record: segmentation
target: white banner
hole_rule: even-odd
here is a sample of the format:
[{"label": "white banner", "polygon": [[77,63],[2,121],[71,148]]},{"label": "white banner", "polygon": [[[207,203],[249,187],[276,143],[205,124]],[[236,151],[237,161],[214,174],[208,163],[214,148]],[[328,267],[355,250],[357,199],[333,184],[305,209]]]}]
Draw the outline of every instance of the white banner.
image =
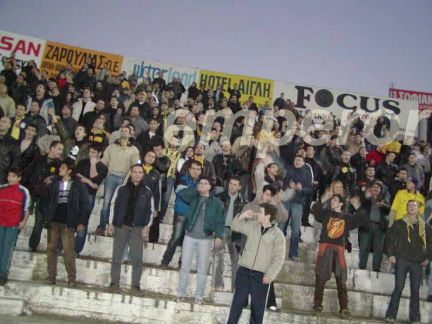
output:
[{"label": "white banner", "polygon": [[186,67],[167,64],[155,61],[145,60],[127,57],[124,57],[122,70],[127,72],[129,76],[131,73],[137,74],[138,78],[145,78],[149,77],[152,79],[157,78],[160,72],[164,73],[163,74],[163,78],[169,83],[175,78],[180,78],[182,82],[186,89],[194,82],[198,83],[199,79],[199,68],[194,68]]},{"label": "white banner", "polygon": [[417,123],[414,118],[409,116],[411,111],[417,116],[417,103],[409,101],[371,95],[355,92],[331,89],[321,87],[300,85],[298,84],[279,81],[275,81],[274,86],[273,99],[280,97],[281,93],[284,93],[284,98],[292,101],[299,112],[304,116],[305,110],[310,110],[315,119],[319,120],[322,116],[313,113],[313,110],[319,109],[327,111],[342,119],[343,112],[350,112],[357,107],[357,113],[362,116],[363,121],[367,119],[369,114],[373,113],[379,110],[396,114],[399,118],[400,122],[400,132],[409,131],[407,135],[414,136],[416,132]]},{"label": "white banner", "polygon": [[35,38],[21,35],[0,30],[0,70],[3,70],[3,63],[15,52],[15,66],[18,66],[18,71],[30,61],[33,60],[40,66],[44,50],[45,44],[45,40]]}]

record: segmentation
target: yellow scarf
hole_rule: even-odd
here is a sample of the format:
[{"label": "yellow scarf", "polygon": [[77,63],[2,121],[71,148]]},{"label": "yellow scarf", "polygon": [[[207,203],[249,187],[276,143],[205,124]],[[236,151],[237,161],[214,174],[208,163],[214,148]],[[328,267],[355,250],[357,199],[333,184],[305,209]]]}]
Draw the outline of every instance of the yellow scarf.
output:
[{"label": "yellow scarf", "polygon": [[143,168],[146,175],[147,174],[153,169],[153,166],[152,165],[146,166],[148,165],[143,164]]},{"label": "yellow scarf", "polygon": [[[426,250],[426,240],[425,221],[420,217],[418,217],[418,227],[419,235],[423,242],[424,247]],[[410,227],[413,228],[414,228],[414,226],[407,215],[405,215],[403,219],[406,224],[408,237],[408,242],[411,242],[410,232]]]},{"label": "yellow scarf", "polygon": [[196,156],[194,156],[194,160],[195,160],[201,163],[202,166],[204,166],[204,156],[200,157]]}]

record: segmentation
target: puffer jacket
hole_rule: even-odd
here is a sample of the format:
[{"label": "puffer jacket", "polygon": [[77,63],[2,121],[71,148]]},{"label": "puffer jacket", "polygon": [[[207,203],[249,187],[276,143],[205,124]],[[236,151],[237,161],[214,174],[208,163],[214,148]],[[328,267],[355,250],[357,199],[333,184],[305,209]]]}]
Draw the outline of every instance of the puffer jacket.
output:
[{"label": "puffer jacket", "polygon": [[270,228],[263,234],[261,234],[261,226],[257,221],[241,219],[239,217],[235,217],[231,225],[232,230],[243,234],[247,236],[247,241],[240,260],[239,265],[252,270],[262,272],[266,275],[273,281],[276,277],[283,265],[285,259],[286,249],[286,245],[285,238],[281,230],[275,225]]}]

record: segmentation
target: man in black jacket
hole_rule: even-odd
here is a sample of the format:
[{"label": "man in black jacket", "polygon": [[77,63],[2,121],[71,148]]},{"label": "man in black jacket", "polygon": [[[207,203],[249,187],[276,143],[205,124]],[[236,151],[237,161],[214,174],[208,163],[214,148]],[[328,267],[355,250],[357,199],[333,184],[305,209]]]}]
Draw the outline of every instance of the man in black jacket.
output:
[{"label": "man in black jacket", "polygon": [[9,117],[2,117],[0,120],[0,184],[6,183],[7,173],[9,167],[18,165],[19,161],[19,147],[17,141],[8,134],[11,127],[11,121]]},{"label": "man in black jacket", "polygon": [[239,214],[245,205],[245,202],[240,192],[241,188],[240,178],[237,176],[232,176],[228,184],[228,189],[216,196],[222,201],[224,207],[225,225],[225,232],[221,250],[220,248],[216,253],[217,261],[216,266],[214,283],[216,291],[222,291],[224,287],[223,278],[224,264],[225,244],[227,245],[231,261],[232,282],[231,289],[233,292],[235,288],[235,280],[238,267],[239,256],[239,252],[235,243],[232,238],[231,225],[233,218],[238,214]]},{"label": "man in black jacket", "polygon": [[217,194],[223,192],[228,184],[228,180],[234,175],[241,176],[244,172],[243,168],[240,162],[236,157],[231,151],[231,144],[228,138],[221,140],[221,145],[222,153],[217,155],[213,158],[212,162],[216,176],[216,182],[215,193]]},{"label": "man in black jacket", "polygon": [[30,192],[32,197],[32,202],[35,209],[35,221],[33,230],[29,242],[30,251],[35,252],[40,242],[41,234],[44,222],[47,219],[40,209],[41,205],[44,203],[43,194],[47,188],[52,182],[59,169],[63,152],[63,144],[59,141],[53,141],[50,146],[50,152],[46,155],[42,155],[35,159],[24,171],[23,182]]},{"label": "man in black jacket", "polygon": [[140,282],[142,273],[143,243],[148,241],[149,235],[149,227],[151,226],[154,212],[154,204],[152,191],[143,183],[144,173],[144,167],[140,164],[135,164],[130,169],[130,177],[127,183],[119,186],[112,197],[109,218],[108,234],[114,237],[111,271],[111,279],[110,290],[119,290],[120,275],[122,260],[122,255],[127,244],[129,246],[130,254],[132,261],[132,282],[131,286],[134,292],[140,292]]},{"label": "man in black jacket", "polygon": [[386,322],[390,323],[394,323],[396,319],[400,300],[405,284],[407,274],[409,273],[410,281],[410,292],[409,323],[420,323],[419,291],[421,282],[422,272],[422,267],[426,266],[432,258],[432,245],[431,228],[423,219],[419,214],[419,206],[418,202],[414,200],[407,201],[407,213],[405,217],[394,222],[393,226],[389,230],[385,242],[385,246],[390,262],[395,265],[395,287],[388,306],[386,314]]},{"label": "man in black jacket", "polygon": [[396,175],[398,168],[394,161],[397,155],[393,152],[388,152],[385,159],[382,163],[377,166],[376,171],[376,178],[382,181],[386,187],[389,187],[392,181]]},{"label": "man in black jacket", "polygon": [[43,212],[49,223],[49,231],[47,249],[48,277],[50,283],[55,285],[57,272],[57,245],[60,238],[63,248],[63,257],[68,277],[68,285],[76,285],[75,243],[75,232],[80,231],[87,225],[88,217],[90,213],[90,202],[88,192],[86,186],[82,183],[73,174],[73,165],[63,162],[59,169],[59,178],[57,178],[49,185],[48,189],[44,194],[46,197],[45,202],[42,206]]},{"label": "man in black jacket", "polygon": [[373,271],[379,272],[380,270],[384,244],[385,231],[387,227],[386,217],[390,211],[390,207],[384,200],[382,196],[382,186],[380,182],[372,182],[365,191],[364,196],[365,199],[362,202],[362,207],[369,216],[368,222],[364,223],[359,229],[359,269],[366,269],[369,253],[372,246],[373,248],[373,258],[372,267]]}]

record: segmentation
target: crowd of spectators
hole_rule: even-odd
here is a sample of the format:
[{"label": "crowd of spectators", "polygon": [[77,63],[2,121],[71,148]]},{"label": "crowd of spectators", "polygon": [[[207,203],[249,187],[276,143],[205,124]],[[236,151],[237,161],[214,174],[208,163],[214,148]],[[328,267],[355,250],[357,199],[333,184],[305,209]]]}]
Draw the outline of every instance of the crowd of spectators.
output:
[{"label": "crowd of spectators", "polygon": [[[395,140],[382,145],[375,145],[366,139],[367,126],[355,110],[351,113],[348,126],[342,124],[333,116],[333,129],[327,129],[316,123],[315,128],[305,130],[304,123],[311,111],[298,110],[291,101],[282,94],[269,106],[258,106],[252,97],[245,97],[235,86],[227,91],[200,88],[195,82],[187,90],[180,79],[165,80],[163,73],[153,79],[125,74],[111,75],[105,67],[99,71],[90,60],[77,72],[69,64],[54,77],[49,77],[32,62],[17,71],[12,57],[0,73],[0,184],[8,183],[8,173],[11,169],[31,195],[30,213],[34,214],[35,222],[29,245],[30,251],[37,251],[43,227],[49,226],[51,242],[48,246],[50,281],[55,284],[57,240],[61,240],[71,285],[75,283],[75,261],[84,247],[89,218],[99,190],[104,199],[96,235],[115,235],[111,288],[117,289],[124,247],[129,242],[134,269],[141,267],[142,255],[139,240],[158,242],[160,222],[165,219],[171,195],[175,193],[173,235],[161,260],[161,267],[168,267],[177,246],[183,244],[180,272],[179,297],[183,299],[194,251],[198,258],[196,303],[202,303],[213,239],[216,249],[215,290],[223,290],[223,252],[226,245],[231,258],[234,290],[239,257],[245,242],[240,234],[230,229],[233,219],[246,207],[255,204],[272,202],[278,210],[275,222],[285,235],[290,232],[289,259],[299,261],[299,245],[302,241],[300,227],[311,226],[310,207],[328,190],[344,199],[344,212],[354,212],[349,198],[360,197],[361,207],[367,211],[368,219],[358,230],[360,260],[359,268],[367,268],[369,252],[373,251],[372,271],[381,271],[386,233],[392,224],[406,217],[408,201],[417,201],[420,214],[428,224],[432,214],[431,171],[431,150],[428,142],[412,140],[411,144]],[[373,128],[376,137],[384,137],[389,131],[389,120],[382,116]],[[289,111],[296,119],[292,126],[276,112]],[[327,135],[329,139],[320,145],[311,145],[307,138],[319,138]],[[139,291],[140,270],[135,269],[132,285]],[[340,133],[344,127],[349,127],[347,140],[342,143]],[[280,146],[277,141],[291,131],[291,139]],[[268,307],[277,308],[272,287]],[[343,245],[351,253],[351,241],[347,238]],[[0,227],[8,225],[0,217]],[[150,206],[148,210],[140,207],[141,203]],[[432,301],[432,281],[431,288],[428,300]]]}]

